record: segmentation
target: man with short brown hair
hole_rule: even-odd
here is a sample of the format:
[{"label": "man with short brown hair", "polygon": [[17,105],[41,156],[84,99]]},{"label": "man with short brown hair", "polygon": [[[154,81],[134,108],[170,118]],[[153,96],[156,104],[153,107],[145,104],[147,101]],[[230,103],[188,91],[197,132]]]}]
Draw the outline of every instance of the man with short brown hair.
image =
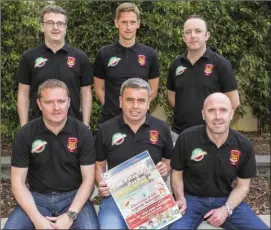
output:
[{"label": "man with short brown hair", "polygon": [[137,30],[140,26],[139,9],[134,3],[121,3],[116,10],[115,26],[118,30],[119,38],[118,43],[102,47],[97,54],[94,66],[94,83],[95,93],[103,106],[102,109],[102,116],[100,122],[100,124],[120,114],[121,110],[119,107],[119,96],[121,86],[124,81],[130,78],[141,78],[149,83],[151,90],[151,100],[153,100],[157,95],[159,84],[159,70],[157,53],[153,48],[136,42],[136,34]]},{"label": "man with short brown hair", "polygon": [[[89,124],[91,113],[92,102],[91,85],[93,80],[91,67],[87,56],[82,50],[72,47],[65,42],[65,38],[67,30],[67,15],[64,9],[59,6],[54,5],[50,5],[43,8],[41,14],[40,29],[44,36],[44,43],[38,47],[30,49],[23,53],[20,62],[16,77],[19,83],[17,105],[20,122],[21,126],[25,125],[28,121],[42,115],[36,103],[38,86],[47,79],[51,78],[58,79],[66,83],[66,84],[70,90],[71,104],[69,111],[70,115],[82,121],[85,125],[89,126]],[[82,113],[80,110],[80,91],[82,95]]]},{"label": "man with short brown hair", "polygon": [[239,106],[239,96],[237,86],[237,82],[230,62],[225,58],[207,46],[207,42],[210,37],[206,21],[200,15],[191,15],[185,22],[183,28],[183,33],[182,37],[187,49],[185,53],[175,59],[170,66],[168,74],[167,84],[168,94],[168,99],[174,110],[172,129],[172,134],[173,142],[175,142],[180,133],[187,128],[197,125],[204,124],[201,114],[203,103],[207,96],[215,92],[221,92],[227,95],[230,99],[234,110]]},{"label": "man with short brown hair", "polygon": [[[91,193],[94,185],[95,161],[95,150],[93,137],[91,132],[86,126],[76,119],[68,115],[68,111],[70,103],[69,91],[65,83],[55,79],[45,80],[39,87],[37,103],[42,113],[42,116],[30,121],[19,130],[13,144],[12,150],[11,167],[11,181],[12,191],[18,204],[10,215],[3,229],[70,229],[71,227],[77,229],[98,229],[99,227],[95,210],[89,199]],[[25,185],[28,178],[29,188]]]}]

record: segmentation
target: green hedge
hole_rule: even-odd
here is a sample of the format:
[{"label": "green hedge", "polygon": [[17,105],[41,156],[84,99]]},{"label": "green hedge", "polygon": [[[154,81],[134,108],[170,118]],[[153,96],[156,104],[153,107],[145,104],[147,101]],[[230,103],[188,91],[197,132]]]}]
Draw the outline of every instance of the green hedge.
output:
[{"label": "green hedge", "polygon": [[[230,60],[235,70],[238,82],[241,99],[241,106],[238,112],[242,115],[244,106],[247,105],[251,107],[254,115],[261,120],[263,126],[269,124],[270,84],[270,52],[270,21],[271,6],[270,2],[213,1],[141,1],[136,3],[141,11],[141,26],[138,31],[137,40],[156,49],[158,53],[161,72],[161,81],[158,98],[154,101],[164,107],[168,116],[172,115],[172,109],[169,105],[166,95],[166,86],[167,70],[172,60],[186,50],[181,38],[182,25],[190,14],[201,14],[206,18],[211,34],[209,45],[217,48],[220,53]],[[1,132],[4,138],[12,139],[19,126],[18,117],[16,109],[17,87],[15,75],[21,55],[25,50],[38,45],[42,40],[39,32],[38,13],[42,6],[49,4],[42,1],[12,1],[2,0],[2,14],[1,35],[2,45],[1,49],[2,77],[1,81],[2,85],[1,105],[2,119]],[[116,7],[122,2],[108,1],[57,1],[68,13],[69,18],[67,40],[72,46],[78,47],[85,51],[93,64],[98,49],[103,46],[117,41],[118,35],[113,23]],[[94,98],[92,121],[92,128],[97,128],[97,121],[101,108],[97,98]]]}]

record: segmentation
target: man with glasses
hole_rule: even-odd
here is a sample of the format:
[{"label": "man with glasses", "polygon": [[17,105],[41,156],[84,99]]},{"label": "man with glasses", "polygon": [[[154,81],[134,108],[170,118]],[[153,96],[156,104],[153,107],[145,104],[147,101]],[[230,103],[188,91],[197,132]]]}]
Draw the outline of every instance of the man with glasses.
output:
[{"label": "man with glasses", "polygon": [[[54,5],[49,5],[42,9],[40,20],[40,29],[44,36],[44,43],[37,47],[26,51],[22,56],[17,73],[17,79],[19,83],[18,96],[17,104],[20,122],[21,126],[25,125],[29,120],[39,116],[41,116],[41,114],[36,103],[38,86],[47,79],[51,78],[58,79],[66,83],[70,91],[71,97],[71,105],[69,110],[69,114],[77,119],[82,120],[85,125],[89,126],[91,112],[92,102],[91,83],[92,85],[92,70],[87,55],[81,50],[69,46],[65,41],[65,37],[67,29],[67,16],[65,10],[58,6]],[[82,114],[80,111],[80,89],[82,94]]]},{"label": "man with glasses", "polygon": [[179,134],[185,129],[192,126],[203,124],[204,122],[201,116],[201,111],[205,98],[212,93],[217,92],[225,93],[230,99],[234,110],[239,106],[239,96],[237,88],[237,84],[234,72],[229,61],[217,53],[206,47],[206,43],[210,36],[210,34],[207,29],[207,23],[201,16],[193,15],[188,18],[184,24],[183,39],[187,47],[187,52],[175,59],[170,66],[167,81],[168,99],[174,110],[172,133],[173,142],[175,142]]}]

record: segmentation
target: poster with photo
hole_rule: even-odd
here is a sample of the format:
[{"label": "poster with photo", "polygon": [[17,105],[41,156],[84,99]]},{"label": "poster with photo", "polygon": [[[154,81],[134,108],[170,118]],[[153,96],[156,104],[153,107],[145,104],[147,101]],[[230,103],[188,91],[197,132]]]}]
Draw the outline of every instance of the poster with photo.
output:
[{"label": "poster with photo", "polygon": [[105,182],[110,189],[111,194],[115,201],[122,215],[126,222],[129,229],[159,229],[164,227],[182,217],[177,205],[159,172],[149,154],[147,150],[141,153],[106,172],[102,175]]}]

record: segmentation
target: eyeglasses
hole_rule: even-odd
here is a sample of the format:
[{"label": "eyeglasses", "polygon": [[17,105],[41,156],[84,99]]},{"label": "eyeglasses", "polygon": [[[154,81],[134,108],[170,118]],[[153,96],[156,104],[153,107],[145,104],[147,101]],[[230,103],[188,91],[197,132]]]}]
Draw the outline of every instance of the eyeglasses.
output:
[{"label": "eyeglasses", "polygon": [[58,28],[64,28],[66,24],[65,22],[59,21],[55,22],[51,20],[44,22],[43,23],[49,28],[53,28],[56,24]]}]

